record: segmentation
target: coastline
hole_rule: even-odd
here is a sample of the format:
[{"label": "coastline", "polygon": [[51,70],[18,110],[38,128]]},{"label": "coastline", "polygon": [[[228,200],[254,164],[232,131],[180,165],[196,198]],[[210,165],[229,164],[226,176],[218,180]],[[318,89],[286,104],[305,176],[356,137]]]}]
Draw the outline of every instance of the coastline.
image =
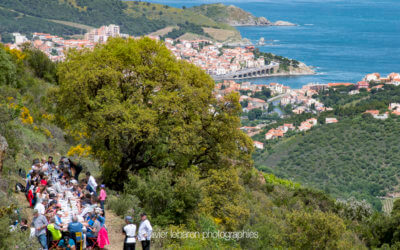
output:
[{"label": "coastline", "polygon": [[278,77],[297,76],[303,76],[314,75],[317,73],[315,72],[312,73],[308,72],[303,72],[305,73],[297,72],[294,72],[290,73],[275,73],[264,76],[251,76],[246,78],[240,79],[236,79],[229,77],[224,78],[220,78],[217,76],[215,76],[211,75],[211,76],[215,81],[234,80],[239,80],[239,81],[255,79],[261,79],[273,77]]},{"label": "coastline", "polygon": [[210,75],[215,81],[234,80],[244,81],[247,80],[261,79],[274,77],[278,77],[299,76],[303,76],[316,75],[317,73],[313,68],[312,66],[308,66],[302,62],[300,62],[298,69],[291,66],[290,66],[288,71],[274,73],[262,75],[263,76],[257,75],[255,75],[251,74],[245,77],[241,78],[235,78],[230,75]]}]

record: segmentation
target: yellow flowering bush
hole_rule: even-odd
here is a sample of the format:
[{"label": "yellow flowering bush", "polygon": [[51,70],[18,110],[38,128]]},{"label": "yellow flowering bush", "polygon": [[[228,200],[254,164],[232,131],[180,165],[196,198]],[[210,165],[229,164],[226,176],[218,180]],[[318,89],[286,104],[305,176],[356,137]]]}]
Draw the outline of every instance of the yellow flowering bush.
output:
[{"label": "yellow flowering bush", "polygon": [[43,131],[47,137],[52,138],[53,138],[53,136],[51,132],[46,128],[44,128]]},{"label": "yellow flowering bush", "polygon": [[26,58],[26,54],[20,50],[15,49],[11,49],[7,47],[5,47],[6,52],[7,52],[12,56],[18,61],[21,61],[25,59]]},{"label": "yellow flowering bush", "polygon": [[46,114],[46,113],[42,115],[42,118],[48,120],[49,121],[53,121],[55,118],[53,114]]},{"label": "yellow flowering bush", "polygon": [[72,146],[69,150],[67,154],[69,156],[73,156],[86,157],[90,155],[91,153],[91,146],[87,145],[78,144],[76,147]]},{"label": "yellow flowering bush", "polygon": [[33,124],[33,118],[30,114],[30,112],[28,108],[24,107],[22,107],[21,110],[21,116],[20,114],[21,119],[24,124],[31,124],[29,125]]},{"label": "yellow flowering bush", "polygon": [[215,224],[219,225],[220,223],[221,225],[222,219],[218,218],[214,218],[214,220]]}]

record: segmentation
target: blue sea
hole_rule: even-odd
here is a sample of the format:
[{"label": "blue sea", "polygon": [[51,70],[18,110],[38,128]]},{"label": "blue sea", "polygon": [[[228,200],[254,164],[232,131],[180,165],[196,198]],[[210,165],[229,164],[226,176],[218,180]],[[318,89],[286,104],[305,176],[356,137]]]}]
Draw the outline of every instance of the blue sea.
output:
[{"label": "blue sea", "polygon": [[[318,74],[312,76],[278,77],[258,79],[253,82],[262,83],[278,82],[296,88],[311,82],[317,83],[338,82],[358,82],[366,73],[378,72],[384,75],[393,72],[400,72],[400,0],[341,0],[335,1],[325,0],[303,1],[291,0],[259,1],[252,2],[244,1],[217,1],[226,4],[233,4],[257,16],[263,16],[272,21],[283,20],[298,24],[296,27],[238,27],[242,37],[248,38],[255,43],[263,36],[266,41],[267,45],[261,46],[260,50],[298,60],[316,68]],[[190,6],[214,2],[205,0],[195,1],[186,1],[160,0],[156,2],[178,7]]]}]

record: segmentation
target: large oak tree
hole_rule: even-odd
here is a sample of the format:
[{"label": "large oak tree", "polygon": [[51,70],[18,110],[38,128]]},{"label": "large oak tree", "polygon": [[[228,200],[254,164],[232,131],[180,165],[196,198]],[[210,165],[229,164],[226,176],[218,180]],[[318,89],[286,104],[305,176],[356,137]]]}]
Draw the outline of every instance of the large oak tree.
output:
[{"label": "large oak tree", "polygon": [[96,46],[93,50],[74,50],[69,52],[65,62],[60,65],[58,73],[60,84],[55,94],[57,114],[60,121],[71,130],[87,133],[86,143],[91,146],[95,157],[100,160],[103,167],[103,175],[108,183],[121,188],[128,172],[150,167],[162,168],[168,167],[178,172],[192,166],[198,167],[205,174],[211,169],[227,168],[238,164],[250,166],[252,146],[250,139],[238,129],[240,125],[239,114],[241,108],[236,94],[231,94],[220,100],[216,99],[213,94],[214,82],[204,71],[182,60],[177,60],[163,44],[147,38],[137,39],[112,39],[105,44]]}]

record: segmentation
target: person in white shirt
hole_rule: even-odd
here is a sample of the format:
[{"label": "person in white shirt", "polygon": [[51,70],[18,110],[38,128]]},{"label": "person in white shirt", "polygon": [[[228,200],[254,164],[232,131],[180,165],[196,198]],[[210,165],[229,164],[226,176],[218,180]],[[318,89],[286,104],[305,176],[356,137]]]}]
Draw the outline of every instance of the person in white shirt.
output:
[{"label": "person in white shirt", "polygon": [[85,204],[84,208],[81,213],[80,216],[85,218],[86,214],[91,213],[94,211],[93,207],[89,204]]},{"label": "person in white shirt", "polygon": [[152,231],[152,227],[145,213],[142,213],[141,216],[141,221],[138,232],[138,238],[140,242],[141,240],[142,248],[144,250],[149,250],[150,248],[150,242]]},{"label": "person in white shirt", "polygon": [[43,167],[42,166],[42,171],[47,172],[45,173],[50,174],[53,170],[55,167],[55,163],[53,161],[53,157],[51,156],[49,156],[48,159],[47,163],[46,161],[45,163]]},{"label": "person in white shirt", "polygon": [[87,183],[87,189],[90,193],[94,193],[95,196],[97,196],[96,190],[98,185],[97,184],[95,178],[90,174],[92,173],[88,172],[86,173]]},{"label": "person in white shirt", "polygon": [[125,219],[126,224],[123,228],[123,233],[124,233],[126,237],[124,243],[124,250],[135,250],[135,246],[136,240],[135,236],[136,234],[136,226],[137,225],[133,224],[133,220],[131,216],[126,216]]},{"label": "person in white shirt", "polygon": [[43,200],[42,202],[38,202],[35,206],[34,209],[35,209],[40,213],[38,214],[44,215],[46,210],[47,200]]}]

